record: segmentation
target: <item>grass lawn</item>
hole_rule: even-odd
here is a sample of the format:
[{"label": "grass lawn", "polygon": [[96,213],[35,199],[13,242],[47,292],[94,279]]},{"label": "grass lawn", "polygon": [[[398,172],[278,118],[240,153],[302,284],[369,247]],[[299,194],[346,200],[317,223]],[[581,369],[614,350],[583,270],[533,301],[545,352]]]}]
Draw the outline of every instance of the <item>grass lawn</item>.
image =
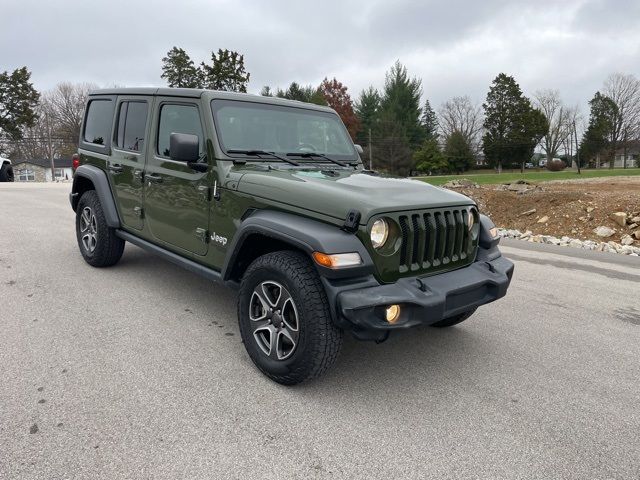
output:
[{"label": "grass lawn", "polygon": [[611,170],[606,168],[583,170],[579,176],[575,170],[567,170],[558,172],[540,171],[525,171],[524,175],[519,172],[515,173],[504,173],[500,174],[494,173],[472,174],[419,177],[414,177],[434,185],[441,185],[451,180],[458,179],[467,179],[479,184],[496,184],[505,183],[521,179],[533,182],[541,182],[553,180],[565,180],[615,176],[625,176],[640,175],[640,168],[615,169]]}]

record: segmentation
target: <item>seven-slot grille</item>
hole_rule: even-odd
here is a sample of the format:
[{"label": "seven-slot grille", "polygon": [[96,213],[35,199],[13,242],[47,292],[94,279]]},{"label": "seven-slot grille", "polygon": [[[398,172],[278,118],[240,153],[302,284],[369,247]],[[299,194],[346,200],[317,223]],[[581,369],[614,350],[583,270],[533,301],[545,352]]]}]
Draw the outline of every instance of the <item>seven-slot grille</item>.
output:
[{"label": "seven-slot grille", "polygon": [[402,235],[402,242],[400,252],[400,273],[428,270],[440,270],[444,268],[452,268],[469,263],[473,260],[476,243],[472,237],[468,227],[470,215],[478,215],[473,207],[458,207],[460,208],[441,209],[403,215],[398,216],[398,221]]}]

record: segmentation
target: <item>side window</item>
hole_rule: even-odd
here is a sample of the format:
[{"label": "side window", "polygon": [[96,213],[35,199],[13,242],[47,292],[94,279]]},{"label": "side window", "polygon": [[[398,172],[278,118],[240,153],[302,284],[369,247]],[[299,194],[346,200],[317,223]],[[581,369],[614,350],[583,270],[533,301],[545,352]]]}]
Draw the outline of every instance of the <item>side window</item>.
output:
[{"label": "side window", "polygon": [[181,133],[197,135],[199,139],[200,151],[202,151],[203,143],[203,135],[199,112],[197,106],[191,105],[166,104],[161,107],[158,132],[157,153],[162,156],[170,157],[170,137],[171,133]]},{"label": "side window", "polygon": [[102,100],[92,100],[88,105],[87,113],[84,130],[84,141],[90,143],[100,145],[105,145],[110,134],[113,117],[113,110],[112,101],[107,99]]},{"label": "side window", "polygon": [[146,127],[148,107],[146,102],[133,101],[121,102],[118,118],[116,145],[121,148],[131,151],[142,151],[144,147],[144,139]]}]

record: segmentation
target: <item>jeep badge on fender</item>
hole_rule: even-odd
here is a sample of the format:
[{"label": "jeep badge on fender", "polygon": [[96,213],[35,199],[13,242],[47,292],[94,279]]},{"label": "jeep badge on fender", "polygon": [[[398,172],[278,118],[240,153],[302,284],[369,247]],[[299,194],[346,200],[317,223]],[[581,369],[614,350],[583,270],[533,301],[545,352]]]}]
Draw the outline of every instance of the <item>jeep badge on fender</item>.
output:
[{"label": "jeep badge on fender", "polygon": [[122,89],[92,91],[86,105],[70,202],[76,214],[76,232],[79,249],[86,262],[98,268],[117,264],[127,241],[197,273],[238,290],[238,322],[244,345],[255,366],[274,381],[291,385],[322,375],[337,359],[345,330],[362,340],[384,341],[392,331],[422,325],[448,327],[466,320],[480,306],[505,296],[511,280],[514,265],[500,254],[496,229],[470,198],[417,181],[384,176],[365,170],[359,155],[363,150],[353,143],[338,115],[331,108],[277,98],[207,90],[156,88]]}]

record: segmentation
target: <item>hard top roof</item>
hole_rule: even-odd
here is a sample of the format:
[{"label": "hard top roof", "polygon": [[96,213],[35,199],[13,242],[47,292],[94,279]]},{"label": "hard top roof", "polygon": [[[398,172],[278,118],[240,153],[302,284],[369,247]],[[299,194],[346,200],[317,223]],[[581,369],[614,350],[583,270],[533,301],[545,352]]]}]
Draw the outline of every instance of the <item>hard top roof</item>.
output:
[{"label": "hard top roof", "polygon": [[101,95],[127,95],[164,96],[170,96],[192,98],[204,98],[209,101],[216,99],[235,100],[304,108],[328,112],[336,112],[329,107],[276,97],[270,97],[252,94],[202,89],[157,87],[135,87],[133,88],[109,88],[93,90],[89,94],[90,96]]}]

